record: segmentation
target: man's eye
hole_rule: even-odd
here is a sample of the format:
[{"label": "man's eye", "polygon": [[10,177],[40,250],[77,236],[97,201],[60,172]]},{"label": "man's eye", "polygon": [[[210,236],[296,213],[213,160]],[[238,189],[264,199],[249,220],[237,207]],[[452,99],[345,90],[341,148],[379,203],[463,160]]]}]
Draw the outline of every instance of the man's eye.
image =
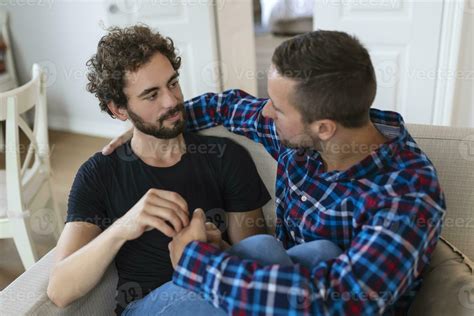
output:
[{"label": "man's eye", "polygon": [[152,101],[156,98],[157,94],[155,91],[154,93],[147,97],[146,98],[147,100]]},{"label": "man's eye", "polygon": [[170,88],[174,88],[177,87],[177,86],[179,82],[180,81],[175,81],[171,83],[170,84]]}]

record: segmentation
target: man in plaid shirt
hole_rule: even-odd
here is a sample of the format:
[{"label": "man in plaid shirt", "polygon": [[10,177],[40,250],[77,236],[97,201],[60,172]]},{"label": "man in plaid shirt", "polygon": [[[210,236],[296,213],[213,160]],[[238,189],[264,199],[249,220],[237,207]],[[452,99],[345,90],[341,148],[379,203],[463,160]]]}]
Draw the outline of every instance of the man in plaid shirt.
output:
[{"label": "man in plaid shirt", "polygon": [[[276,183],[276,239],[257,237],[262,244],[252,243],[258,251],[253,251],[248,247],[241,252],[221,249],[206,233],[202,212],[195,212],[190,225],[175,236],[169,246],[174,270],[173,283],[189,293],[196,293],[215,306],[215,315],[227,314],[238,315],[347,315],[404,314],[421,284],[421,273],[428,264],[439,237],[446,204],[435,169],[429,159],[419,148],[406,129],[402,118],[398,113],[370,109],[376,93],[375,73],[368,53],[357,39],[341,32],[329,31],[316,31],[290,39],[279,46],[274,53],[268,79],[269,99],[259,99],[239,90],[229,90],[219,94],[205,94],[186,102],[188,130],[197,130],[221,124],[231,131],[246,136],[263,145],[278,163]],[[174,306],[166,311],[197,315],[205,302],[197,297],[188,305],[181,299],[164,299],[160,296],[157,306]],[[325,253],[325,246],[336,250],[331,257],[319,257],[318,250]],[[165,287],[154,294],[162,294],[171,288]]]}]

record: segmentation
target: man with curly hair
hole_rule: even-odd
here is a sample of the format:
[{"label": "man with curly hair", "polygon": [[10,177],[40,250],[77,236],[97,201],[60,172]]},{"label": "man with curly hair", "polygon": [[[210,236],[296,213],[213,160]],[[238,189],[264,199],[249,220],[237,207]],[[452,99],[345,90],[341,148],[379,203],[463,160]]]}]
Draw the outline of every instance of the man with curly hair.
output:
[{"label": "man with curly hair", "polygon": [[[245,136],[263,145],[278,163],[276,179],[276,238],[269,236],[251,236],[232,247],[251,244],[239,256],[209,244],[204,223],[193,217],[190,224],[174,237],[170,244],[171,258],[174,267],[173,284],[158,288],[153,294],[160,298],[155,304],[150,300],[144,299],[151,307],[145,310],[142,303],[132,304],[127,315],[153,314],[190,315],[205,305],[189,293],[197,293],[216,307],[214,314],[223,309],[230,315],[405,315],[412,299],[422,283],[422,272],[426,269],[439,237],[446,206],[435,168],[410,135],[400,114],[371,108],[376,92],[375,72],[367,49],[354,37],[342,32],[318,30],[289,39],[276,48],[268,76],[268,99],[257,98],[237,89],[201,95],[185,102],[189,129],[197,130],[221,124],[231,131]],[[164,297],[166,291],[181,292],[180,298]],[[122,140],[116,139],[104,150],[109,151]]]},{"label": "man with curly hair", "polygon": [[[90,291],[101,279],[109,264],[114,260],[118,273],[116,314],[121,314],[131,301],[140,299],[171,279],[173,270],[168,247],[172,237],[189,225],[191,216],[196,208],[204,226],[205,216],[215,223],[206,223],[208,239],[215,237],[215,245],[223,249],[251,235],[267,233],[261,207],[269,201],[270,197],[250,157],[245,149],[228,139],[200,135],[185,132],[186,120],[183,97],[178,80],[181,60],[176,54],[172,40],[142,25],[126,28],[113,28],[99,42],[97,52],[88,62],[89,69],[87,89],[98,98],[101,109],[113,117],[123,121],[130,120],[133,125],[133,137],[107,157],[98,152],[80,167],[70,191],[66,224],[56,247],[56,259],[47,290],[48,295],[56,305],[63,307]],[[219,228],[225,232],[223,240]]]}]

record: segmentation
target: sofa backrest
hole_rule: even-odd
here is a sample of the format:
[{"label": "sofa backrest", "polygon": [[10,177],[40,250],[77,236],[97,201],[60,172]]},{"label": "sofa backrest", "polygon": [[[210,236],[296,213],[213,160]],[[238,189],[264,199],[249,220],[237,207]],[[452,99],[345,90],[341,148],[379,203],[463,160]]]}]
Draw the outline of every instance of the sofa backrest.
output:
[{"label": "sofa backrest", "polygon": [[443,224],[442,235],[449,241],[466,254],[469,258],[474,259],[474,129],[423,125],[408,125],[408,129],[415,140],[420,147],[428,156],[433,163],[437,170],[441,185],[446,197],[447,213]]},{"label": "sofa backrest", "polygon": [[[436,167],[442,188],[445,192],[447,203],[447,212],[443,226],[442,235],[455,245],[469,257],[474,259],[474,129],[419,125],[412,125],[408,124],[407,128],[421,148],[428,156]],[[258,144],[247,138],[227,131],[224,127],[219,126],[200,132],[204,134],[230,138],[247,148],[256,164],[259,173],[272,197],[275,196],[276,162],[265,150],[262,145]],[[263,207],[263,210],[267,223],[273,230],[275,223],[275,213],[274,198]]]}]

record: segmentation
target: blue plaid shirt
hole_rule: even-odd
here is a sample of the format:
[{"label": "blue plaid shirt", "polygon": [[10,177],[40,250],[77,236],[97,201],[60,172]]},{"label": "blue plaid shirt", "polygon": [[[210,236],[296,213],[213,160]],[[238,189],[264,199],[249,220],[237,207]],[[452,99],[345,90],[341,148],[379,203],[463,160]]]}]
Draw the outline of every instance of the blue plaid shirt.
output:
[{"label": "blue plaid shirt", "polygon": [[428,263],[439,237],[445,210],[445,202],[434,167],[406,130],[401,116],[394,112],[371,110],[371,121],[390,140],[348,170],[325,172],[320,155],[315,151],[301,151],[284,147],[279,141],[273,121],[262,116],[262,109],[268,100],[255,98],[239,90],[231,90],[218,94],[205,94],[186,102],[188,130],[197,130],[222,124],[231,131],[246,136],[263,145],[278,163],[276,186],[276,236],[286,248],[309,241],[327,239],[337,244],[345,252],[336,258],[322,262],[310,268],[297,264],[291,266],[263,265],[251,260],[242,260],[206,243],[194,241],[187,245],[173,275],[173,280],[176,284],[201,294],[214,305],[224,309],[233,315],[266,315],[270,314],[293,315],[369,315],[404,312],[421,283],[421,273]]}]

